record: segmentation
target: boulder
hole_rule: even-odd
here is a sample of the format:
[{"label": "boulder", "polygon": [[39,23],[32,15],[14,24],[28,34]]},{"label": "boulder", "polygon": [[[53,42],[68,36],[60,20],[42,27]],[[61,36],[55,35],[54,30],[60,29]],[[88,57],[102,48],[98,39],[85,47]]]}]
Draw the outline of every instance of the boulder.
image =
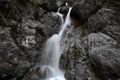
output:
[{"label": "boulder", "polygon": [[86,22],[90,16],[91,16],[97,12],[103,5],[104,2],[105,4],[105,0],[81,0],[80,2],[74,5],[72,10],[71,13],[71,17],[76,20],[80,22],[81,23]]},{"label": "boulder", "polygon": [[120,47],[119,49],[117,41],[110,37],[102,33],[92,33],[88,36],[89,38],[89,51],[88,49],[90,59],[91,67],[92,67],[94,72],[96,73],[94,74],[102,80],[107,80],[109,79],[114,80],[118,80],[120,77],[120,68],[119,70],[120,64]]},{"label": "boulder", "polygon": [[119,23],[120,17],[119,19],[120,13],[119,12],[119,8],[109,7],[104,7],[102,8],[95,14],[89,18],[87,23],[85,24],[87,24],[87,28],[89,32],[89,33],[96,32],[100,32],[104,33],[108,35],[117,41],[120,42],[120,36],[119,38],[120,34],[120,31],[119,33],[120,27],[119,28],[120,24],[120,21]]},{"label": "boulder", "polygon": [[69,10],[69,6],[65,6],[61,7],[59,12],[63,14],[67,15],[67,14]]}]

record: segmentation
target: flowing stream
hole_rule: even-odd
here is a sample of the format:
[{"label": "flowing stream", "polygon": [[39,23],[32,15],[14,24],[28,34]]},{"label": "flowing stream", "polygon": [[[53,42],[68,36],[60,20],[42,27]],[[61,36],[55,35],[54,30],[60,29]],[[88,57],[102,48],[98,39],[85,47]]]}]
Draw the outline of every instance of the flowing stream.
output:
[{"label": "flowing stream", "polygon": [[41,64],[42,64],[44,69],[48,72],[46,74],[47,78],[44,80],[65,80],[64,76],[64,72],[59,68],[59,61],[63,50],[61,48],[61,40],[67,26],[69,26],[71,24],[70,13],[72,8],[69,8],[69,10],[65,19],[64,21],[63,16],[60,12],[59,14],[59,8],[58,11],[54,14],[57,15],[60,17],[61,21],[61,29],[59,33],[58,34],[54,34],[51,38],[50,37],[46,43],[43,55],[42,54]]}]

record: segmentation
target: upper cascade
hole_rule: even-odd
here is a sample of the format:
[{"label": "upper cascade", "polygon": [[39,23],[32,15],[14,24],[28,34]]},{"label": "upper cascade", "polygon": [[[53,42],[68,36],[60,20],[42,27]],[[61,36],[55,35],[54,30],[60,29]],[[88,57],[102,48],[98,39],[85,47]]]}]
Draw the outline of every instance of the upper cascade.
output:
[{"label": "upper cascade", "polygon": [[66,17],[64,22],[63,16],[60,12],[59,14],[60,7],[58,10],[55,14],[55,17],[57,14],[60,18],[62,23],[61,25],[61,29],[59,33],[58,34],[54,34],[52,37],[47,40],[44,51],[43,50],[44,54],[42,55],[41,64],[39,65],[43,65],[43,70],[41,71],[47,71],[47,75],[46,73],[47,78],[44,80],[65,80],[64,73],[59,67],[59,62],[63,49],[62,51],[61,44],[61,40],[66,28],[68,27],[66,26],[70,26],[71,22],[70,13],[72,8],[70,7]]}]

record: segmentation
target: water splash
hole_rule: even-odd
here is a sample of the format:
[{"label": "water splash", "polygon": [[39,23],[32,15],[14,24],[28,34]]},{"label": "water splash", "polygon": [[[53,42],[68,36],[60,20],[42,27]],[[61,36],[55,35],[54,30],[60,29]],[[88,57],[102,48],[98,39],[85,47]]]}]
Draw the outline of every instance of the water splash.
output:
[{"label": "water splash", "polygon": [[64,75],[64,73],[61,69],[60,71],[59,64],[60,57],[62,53],[61,45],[59,44],[61,44],[61,40],[67,26],[69,26],[71,24],[70,13],[72,8],[69,8],[69,10],[65,20],[65,23],[63,17],[63,16],[60,12],[59,14],[60,7],[58,11],[55,15],[58,15],[61,19],[62,23],[61,25],[61,29],[59,33],[60,34],[55,34],[49,39],[48,40],[46,43],[46,44],[43,55],[41,61],[41,65],[45,65],[47,67],[44,67],[43,71],[47,69],[47,75],[46,73],[47,77],[45,80],[65,80]]},{"label": "water splash", "polygon": [[59,16],[61,21],[61,24],[65,23],[64,22],[63,15],[59,12],[61,8],[61,6],[56,13],[53,13],[53,16]]}]

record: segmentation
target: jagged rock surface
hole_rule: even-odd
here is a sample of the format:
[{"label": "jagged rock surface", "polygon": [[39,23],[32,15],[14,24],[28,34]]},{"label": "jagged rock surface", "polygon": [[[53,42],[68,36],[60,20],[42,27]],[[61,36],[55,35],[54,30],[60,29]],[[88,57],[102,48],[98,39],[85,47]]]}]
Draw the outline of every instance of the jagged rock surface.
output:
[{"label": "jagged rock surface", "polygon": [[59,29],[60,22],[59,18],[52,15],[50,11],[57,11],[58,7],[61,6],[61,13],[62,13],[66,14],[68,10],[67,11],[68,7],[64,7],[67,1],[70,6],[73,6],[72,13],[71,11],[71,16],[73,20],[73,25],[72,27],[67,29],[67,32],[66,32],[62,41],[63,48],[64,50],[60,60],[60,66],[65,72],[65,76],[67,80],[107,80],[109,79],[114,80],[118,80],[120,77],[120,68],[119,70],[120,64],[120,13],[120,9],[119,0],[111,0],[107,1],[103,0],[51,0],[25,0],[27,1],[21,0],[0,0],[0,56],[0,80],[23,80],[21,79],[29,80],[33,80],[32,75],[34,78],[34,74],[39,74],[38,70],[40,70],[39,68],[33,69],[37,66],[36,63],[39,62],[39,58],[42,53],[42,49],[47,39],[51,37],[54,33],[58,33]]}]

